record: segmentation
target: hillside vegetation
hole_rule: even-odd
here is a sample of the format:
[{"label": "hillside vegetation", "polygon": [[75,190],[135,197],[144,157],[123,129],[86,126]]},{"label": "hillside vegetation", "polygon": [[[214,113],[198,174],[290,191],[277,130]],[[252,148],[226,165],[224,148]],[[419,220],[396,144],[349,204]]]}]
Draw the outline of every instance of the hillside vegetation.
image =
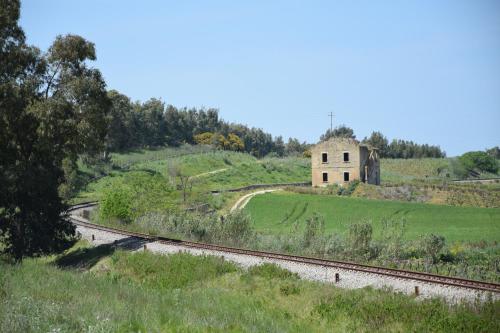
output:
[{"label": "hillside vegetation", "polygon": [[[198,145],[194,146],[186,145],[176,148],[169,148],[138,150],[121,154],[111,154],[111,164],[100,164],[90,169],[80,162],[79,180],[75,196],[71,199],[73,203],[92,200],[101,200],[106,193],[114,192],[130,192],[129,183],[138,185],[132,192],[148,196],[147,185],[141,186],[139,180],[163,183],[164,193],[151,192],[146,200],[136,198],[147,206],[138,210],[146,211],[155,208],[154,196],[165,198],[164,202],[156,207],[160,210],[169,204],[193,206],[208,203],[214,209],[228,208],[234,201],[237,195],[225,194],[217,198],[205,195],[212,190],[222,190],[257,184],[269,184],[310,181],[310,159],[298,157],[270,158],[258,159],[246,153],[217,150],[209,146]],[[500,185],[471,185],[454,184],[449,181],[454,178],[452,171],[453,159],[381,159],[382,186],[372,186],[361,184],[355,192],[354,196],[378,199],[424,202],[451,205],[485,207],[498,207],[500,203]],[[169,174],[169,169],[175,165],[186,175],[190,176],[190,184],[186,202],[182,202],[181,194],[178,190],[179,181]]]},{"label": "hillside vegetation", "polygon": [[439,300],[415,300],[411,297],[368,288],[357,290],[345,290],[329,285],[299,280],[297,276],[272,265],[254,267],[247,271],[217,257],[196,257],[186,254],[159,256],[148,253],[127,253],[108,247],[87,248],[83,243],[59,258],[28,259],[16,266],[0,264],[0,332],[28,332],[32,331],[55,332],[156,332],[165,331],[198,332],[203,331],[302,332],[306,331],[325,332],[380,332],[403,331],[466,332],[496,332],[500,330],[499,303],[488,302],[482,305],[449,305]]},{"label": "hillside vegetation", "polygon": [[[162,182],[168,186],[165,191],[171,193],[175,192],[179,180],[169,174],[169,168],[176,165],[185,174],[191,177],[192,189],[188,192],[191,203],[210,201],[214,199],[205,195],[211,190],[223,190],[255,184],[265,184],[299,182],[309,181],[310,175],[310,160],[296,157],[258,159],[248,154],[228,151],[215,150],[208,147],[187,145],[177,149],[167,148],[156,150],[142,150],[127,154],[112,154],[112,164],[105,169],[96,170],[99,173],[86,177],[95,179],[82,188],[72,202],[78,202],[92,200],[101,200],[108,190],[120,191],[124,183],[136,183],[140,188],[140,182],[133,180],[141,177],[141,179],[157,177],[155,181]],[[177,193],[172,195],[173,202],[178,203],[181,196]],[[134,193],[147,192],[148,187],[144,185],[142,190],[137,188]],[[87,171],[87,175],[92,172]]]},{"label": "hillside vegetation", "polygon": [[500,183],[484,184],[428,183],[411,183],[387,184],[378,186],[361,183],[355,189],[352,194],[355,197],[383,200],[390,200],[448,205],[456,206],[500,208]]},{"label": "hillside vegetation", "polygon": [[[449,181],[455,179],[460,179],[462,170],[456,158],[422,158],[418,159],[381,159],[381,183],[398,183],[420,181],[428,181],[432,182],[441,181]],[[477,172],[478,178],[498,178],[499,174],[484,172]]]}]

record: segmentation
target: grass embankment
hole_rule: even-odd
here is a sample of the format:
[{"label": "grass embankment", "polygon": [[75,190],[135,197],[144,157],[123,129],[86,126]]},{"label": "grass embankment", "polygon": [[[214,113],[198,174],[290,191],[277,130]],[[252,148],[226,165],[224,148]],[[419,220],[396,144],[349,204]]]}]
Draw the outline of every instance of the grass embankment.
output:
[{"label": "grass embankment", "polygon": [[481,208],[448,206],[406,202],[375,200],[324,195],[300,194],[284,192],[274,192],[253,197],[244,210],[249,213],[254,221],[256,230],[268,233],[278,233],[289,232],[296,221],[303,226],[306,219],[316,212],[322,214],[325,218],[325,231],[330,232],[345,232],[351,223],[363,221],[371,221],[374,229],[374,237],[380,236],[382,228],[382,221],[388,219],[405,220],[407,229],[406,235],[407,239],[415,239],[424,234],[433,233],[442,235],[449,241],[465,240],[470,241],[486,240],[491,241],[500,241],[500,208]]},{"label": "grass embankment", "polygon": [[[422,158],[420,159],[381,159],[381,181],[387,183],[397,183],[419,181],[448,181],[460,178],[459,175],[455,174],[455,170],[457,161],[456,158]],[[483,172],[479,173],[479,178],[496,178],[500,175]]]},{"label": "grass embankment", "polygon": [[334,286],[299,280],[295,275],[271,265],[262,266],[245,271],[219,258],[211,257],[195,257],[185,254],[159,256],[148,253],[127,253],[103,246],[89,249],[79,246],[63,257],[28,260],[19,265],[0,264],[0,332],[58,331],[73,332],[168,332],[173,331],[192,332],[209,331],[298,332],[394,332],[398,331],[469,332],[498,332],[500,328],[499,316],[500,302],[490,302],[483,305],[448,305],[436,299],[416,301],[412,297],[368,288],[352,291],[339,289]]},{"label": "grass embankment", "polygon": [[438,184],[432,183],[414,182],[412,183],[386,184],[378,186],[360,183],[352,195],[356,197],[384,200],[389,200],[419,202],[446,205],[474,207],[500,207],[500,183],[484,184],[456,184],[444,183]]}]

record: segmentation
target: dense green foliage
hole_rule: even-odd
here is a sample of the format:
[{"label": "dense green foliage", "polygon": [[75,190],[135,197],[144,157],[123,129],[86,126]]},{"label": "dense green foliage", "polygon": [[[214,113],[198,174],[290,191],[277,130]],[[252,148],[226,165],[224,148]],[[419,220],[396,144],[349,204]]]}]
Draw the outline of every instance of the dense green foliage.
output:
[{"label": "dense green foliage", "polygon": [[115,91],[109,91],[109,97],[113,103],[110,114],[110,125],[107,136],[106,144],[109,151],[121,151],[126,149],[167,145],[176,146],[184,143],[193,144],[212,144],[217,147],[238,151],[244,151],[258,157],[262,157],[271,153],[281,156],[285,154],[302,154],[309,146],[304,143],[299,143],[297,139],[290,138],[288,144],[284,144],[282,137],[273,138],[271,134],[267,133],[260,129],[252,128],[239,124],[228,123],[218,118],[218,109],[177,108],[171,105],[165,105],[162,101],[153,98],[143,103],[133,102],[126,96]]},{"label": "dense green foliage", "polygon": [[331,130],[329,129],[323,134],[320,137],[320,141],[325,141],[333,137],[348,138],[353,139],[357,138],[356,137],[353,130],[345,125],[340,125]]},{"label": "dense green foliage", "polygon": [[27,260],[21,265],[13,266],[0,263],[0,332],[54,331],[75,332],[181,331],[192,332],[206,331],[327,332],[350,332],[426,331],[441,332],[498,332],[500,324],[498,319],[499,303],[495,302],[473,305],[449,305],[439,300],[415,300],[409,296],[372,289],[345,290],[329,285],[303,281],[294,274],[272,265],[255,266],[245,271],[219,258],[211,257],[195,257],[185,254],[177,254],[163,257],[147,253],[133,254],[78,247],[57,260],[46,259]]},{"label": "dense green foliage", "polygon": [[413,158],[442,158],[446,156],[445,152],[441,150],[439,146],[435,146],[426,144],[418,144],[411,141],[397,139],[393,139],[389,145],[387,138],[382,133],[374,131],[369,138],[365,138],[362,142],[370,145],[378,149],[380,157],[385,158],[400,158],[404,159]]},{"label": "dense green foliage", "polygon": [[474,171],[476,170],[484,172],[497,173],[499,168],[497,160],[486,152],[478,151],[470,152],[464,154],[459,157],[459,160],[468,171]]},{"label": "dense green foliage", "polygon": [[152,174],[148,172],[140,171],[134,171],[108,178],[108,183],[100,195],[100,213],[102,218],[115,218],[124,222],[128,222],[146,213],[153,212],[159,210],[168,210],[172,208],[176,195],[173,188],[168,180],[160,174]]},{"label": "dense green foliage", "polygon": [[495,147],[488,149],[486,151],[490,156],[496,159],[500,159],[500,148],[499,146],[495,146]]},{"label": "dense green foliage", "polygon": [[[96,59],[94,45],[81,37],[73,35],[58,36],[47,52],[42,54],[37,48],[26,44],[23,31],[17,24],[20,13],[20,5],[18,1],[1,0],[0,5],[0,215],[0,240],[3,244],[3,250],[19,261],[25,256],[38,255],[60,250],[74,234],[74,227],[61,217],[64,207],[58,189],[67,179],[75,176],[76,159],[79,154],[96,155],[101,149],[107,125],[105,115],[109,106],[104,81],[99,71],[86,65],[87,61]],[[61,192],[70,193],[73,185],[68,182]]]}]

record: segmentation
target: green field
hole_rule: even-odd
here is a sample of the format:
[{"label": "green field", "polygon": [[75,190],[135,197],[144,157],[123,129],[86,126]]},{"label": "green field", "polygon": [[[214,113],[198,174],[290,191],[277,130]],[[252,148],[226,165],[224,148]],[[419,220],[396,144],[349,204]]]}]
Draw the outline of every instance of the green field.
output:
[{"label": "green field", "polygon": [[119,251],[107,246],[88,248],[81,243],[72,250],[56,258],[27,259],[22,264],[12,265],[0,261],[0,332],[238,332],[482,332],[498,332],[500,328],[500,302],[488,302],[482,305],[449,305],[437,299],[416,300],[402,294],[370,289],[346,290],[329,285],[300,280],[296,275],[272,265],[262,266],[245,270],[217,257],[196,257],[186,254],[160,256],[145,252],[132,253]]},{"label": "green field", "polygon": [[251,215],[257,230],[268,233],[280,233],[290,231],[295,221],[303,226],[305,220],[315,212],[321,213],[325,218],[327,232],[344,232],[350,224],[362,221],[372,221],[375,237],[380,236],[383,219],[405,220],[407,224],[407,239],[414,239],[423,234],[432,233],[442,235],[449,241],[461,240],[476,241],[481,240],[500,241],[500,208],[484,208],[460,207],[404,202],[373,200],[325,195],[285,193],[276,192],[255,196],[244,209]]}]

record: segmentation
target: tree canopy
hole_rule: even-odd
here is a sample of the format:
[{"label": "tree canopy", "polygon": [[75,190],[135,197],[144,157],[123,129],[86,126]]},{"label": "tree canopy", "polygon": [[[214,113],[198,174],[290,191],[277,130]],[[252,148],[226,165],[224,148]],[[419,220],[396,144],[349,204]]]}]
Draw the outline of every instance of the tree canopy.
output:
[{"label": "tree canopy", "polygon": [[63,161],[75,161],[79,154],[97,155],[102,150],[102,143],[107,129],[106,114],[109,107],[105,84],[99,71],[86,66],[86,61],[95,59],[94,45],[77,35],[58,36],[45,55],[35,47],[26,44],[24,33],[17,23],[20,15],[20,5],[18,1],[0,0],[0,186],[0,239],[6,252],[18,261],[27,256],[40,255],[61,249],[74,236],[74,227],[62,217],[65,207],[57,189],[65,182],[65,171],[76,164]]},{"label": "tree canopy", "polygon": [[442,158],[446,156],[445,152],[441,150],[439,146],[435,146],[426,144],[419,144],[409,141],[397,139],[393,139],[389,145],[388,140],[381,132],[375,131],[367,138],[365,137],[362,142],[370,145],[379,150],[379,156],[383,158],[405,158],[403,159],[412,158]]},{"label": "tree canopy", "polygon": [[471,151],[473,152],[468,152],[460,156],[459,160],[465,168],[469,171],[476,171],[474,170],[493,173],[498,173],[499,168],[497,160],[486,152],[480,151]]},{"label": "tree canopy", "polygon": [[320,136],[320,141],[325,141],[333,137],[337,137],[355,139],[356,137],[352,128],[348,127],[345,125],[341,125],[339,126],[338,126],[332,130],[328,129],[325,133]]}]

